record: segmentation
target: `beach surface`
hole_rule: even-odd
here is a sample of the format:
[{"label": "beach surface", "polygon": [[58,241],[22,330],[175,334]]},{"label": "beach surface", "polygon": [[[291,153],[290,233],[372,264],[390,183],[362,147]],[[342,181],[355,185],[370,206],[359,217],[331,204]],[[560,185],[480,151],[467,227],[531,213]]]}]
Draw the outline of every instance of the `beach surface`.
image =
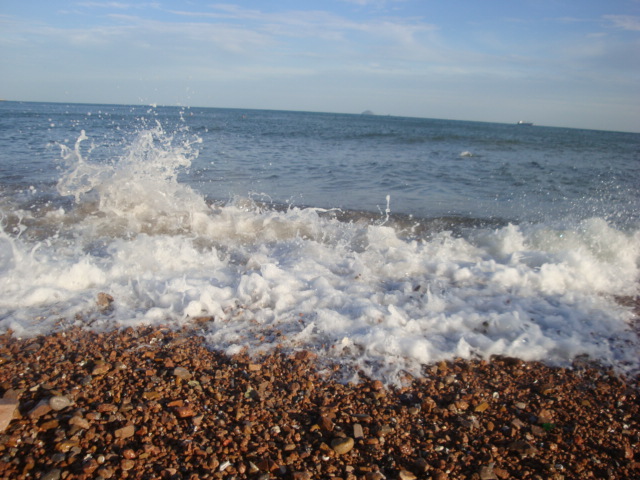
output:
[{"label": "beach surface", "polygon": [[329,368],[309,352],[276,350],[266,356],[252,357],[249,352],[229,357],[207,348],[196,330],[142,327],[98,333],[79,329],[66,330],[39,337],[20,339],[8,332],[0,337],[0,409],[6,419],[0,421],[0,478],[81,479],[138,478],[143,479],[367,479],[579,479],[592,478],[628,479],[640,477],[640,397],[637,378],[621,378],[612,372],[582,361],[567,370],[500,356],[489,361],[454,361],[425,366],[423,378],[406,377],[402,386],[386,385],[363,376],[357,384],[340,383],[342,365]]}]

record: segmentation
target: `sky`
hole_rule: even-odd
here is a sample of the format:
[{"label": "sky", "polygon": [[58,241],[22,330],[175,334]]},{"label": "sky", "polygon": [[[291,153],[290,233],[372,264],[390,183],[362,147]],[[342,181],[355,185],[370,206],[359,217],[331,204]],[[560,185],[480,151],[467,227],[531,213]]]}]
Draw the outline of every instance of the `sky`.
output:
[{"label": "sky", "polygon": [[512,123],[523,119],[542,125],[640,132],[640,0],[381,0],[179,1],[104,1],[0,0],[0,98],[8,100],[121,104],[147,104],[356,113],[370,110],[377,114]]}]

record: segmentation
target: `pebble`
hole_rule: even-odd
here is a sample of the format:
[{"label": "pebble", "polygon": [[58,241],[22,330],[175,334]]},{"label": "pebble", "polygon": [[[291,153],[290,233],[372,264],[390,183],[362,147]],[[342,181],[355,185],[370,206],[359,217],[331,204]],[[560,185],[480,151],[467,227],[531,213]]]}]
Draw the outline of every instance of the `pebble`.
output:
[{"label": "pebble", "polygon": [[354,439],[349,437],[344,438],[336,438],[331,441],[331,447],[336,453],[340,455],[345,454],[352,450],[354,446]]},{"label": "pebble", "polygon": [[48,400],[42,400],[29,412],[28,416],[33,419],[36,419],[50,412],[51,410]]},{"label": "pebble", "polygon": [[62,472],[60,469],[54,469],[52,470],[51,470],[41,477],[42,479],[43,480],[58,480],[61,478]]},{"label": "pebble", "polygon": [[14,415],[19,405],[17,400],[9,399],[0,399],[0,432],[3,432],[8,426],[14,417]]},{"label": "pebble", "polygon": [[[372,379],[355,384],[340,384],[280,352],[255,359],[262,369],[251,373],[248,353],[234,360],[207,349],[197,336],[174,331],[141,328],[112,333],[77,332],[57,333],[38,340],[40,361],[24,350],[25,342],[0,334],[0,358],[10,358],[0,369],[0,394],[15,396],[16,418],[0,436],[0,477],[61,479],[82,478],[110,479],[123,478],[254,478],[373,480],[396,480],[474,478],[478,480],[505,480],[509,478],[584,478],[601,474],[635,479],[640,468],[635,445],[639,429],[637,382],[629,386],[611,376],[584,375],[588,386],[569,371],[554,369],[535,363],[516,362],[519,373],[502,358],[476,362],[447,361],[441,367],[457,381],[446,386],[445,375],[413,380],[404,387],[377,391]],[[111,362],[112,372],[84,385],[80,382],[102,361]],[[182,364],[202,387],[178,380],[173,371]],[[536,386],[551,380],[553,397],[541,396]],[[73,403],[57,411],[54,397],[65,397]],[[321,428],[321,415],[326,415],[334,429]],[[116,371],[117,361],[126,367],[126,376]],[[564,420],[571,418],[572,431],[565,430]],[[522,387],[530,392],[523,403]],[[520,459],[535,454],[535,461]],[[245,397],[245,391],[260,393]],[[232,464],[220,471],[226,461]]]},{"label": "pebble", "polygon": [[69,421],[69,425],[73,425],[78,427],[82,429],[88,429],[90,426],[90,422],[86,419],[80,416],[77,416],[77,415],[72,417]]},{"label": "pebble", "polygon": [[116,438],[119,438],[124,439],[129,438],[133,436],[135,432],[135,428],[134,425],[128,425],[126,426],[115,430],[114,434]]},{"label": "pebble", "polygon": [[411,472],[403,469],[398,474],[398,479],[401,480],[416,480],[417,478],[418,477]]},{"label": "pebble", "polygon": [[132,469],[135,465],[135,461],[131,459],[123,459],[120,463],[122,470],[127,471]]},{"label": "pebble", "polygon": [[180,406],[175,408],[176,414],[181,418],[185,418],[192,417],[196,415],[195,411],[189,406]]},{"label": "pebble", "polygon": [[49,399],[48,403],[51,409],[55,411],[59,411],[64,409],[72,405],[72,401],[68,397],[64,396],[54,396]]},{"label": "pebble", "polygon": [[483,466],[481,467],[479,472],[480,480],[497,480],[498,478],[494,472],[493,467],[493,465],[486,465],[488,466]]},{"label": "pebble", "polygon": [[92,376],[98,376],[103,375],[110,371],[112,366],[108,363],[101,360],[97,360],[99,361],[96,361],[91,373]]},{"label": "pebble", "polygon": [[192,378],[192,374],[185,368],[180,366],[174,368],[173,373],[174,376],[182,380],[189,380]]}]

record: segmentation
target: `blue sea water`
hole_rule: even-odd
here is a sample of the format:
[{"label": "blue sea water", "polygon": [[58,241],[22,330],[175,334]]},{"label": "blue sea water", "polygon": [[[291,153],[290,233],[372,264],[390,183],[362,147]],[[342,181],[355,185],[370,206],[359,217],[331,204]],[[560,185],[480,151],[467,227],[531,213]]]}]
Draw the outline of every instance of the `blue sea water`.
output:
[{"label": "blue sea water", "polygon": [[[256,353],[274,348],[307,349],[393,382],[402,371],[419,375],[423,365],[446,358],[509,355],[567,365],[582,354],[628,372],[639,369],[633,313],[617,301],[617,296],[637,297],[640,260],[640,134],[384,116],[226,109],[0,102],[0,286],[0,328],[28,336],[71,325],[105,328],[145,324],[185,325],[202,316],[213,320],[198,325],[211,347],[231,352],[246,347]],[[101,291],[114,296],[113,308],[101,311],[94,300]]]}]

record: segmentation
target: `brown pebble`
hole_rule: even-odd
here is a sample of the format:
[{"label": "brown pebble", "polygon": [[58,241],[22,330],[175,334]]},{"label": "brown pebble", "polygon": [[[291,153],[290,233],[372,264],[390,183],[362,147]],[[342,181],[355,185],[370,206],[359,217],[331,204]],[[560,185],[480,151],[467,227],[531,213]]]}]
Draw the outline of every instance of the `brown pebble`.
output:
[{"label": "brown pebble", "polygon": [[181,418],[186,418],[195,416],[196,413],[194,411],[190,406],[181,406],[176,408],[175,407],[176,414]]},{"label": "brown pebble", "polygon": [[104,292],[100,292],[99,294],[98,292],[96,303],[98,307],[102,310],[107,310],[111,308],[112,304],[114,301],[114,297]]},{"label": "brown pebble", "polygon": [[331,441],[331,447],[336,453],[340,455],[345,454],[352,450],[354,446],[354,439],[349,437],[344,438],[336,438]]},{"label": "brown pebble", "polygon": [[310,473],[306,471],[301,471],[303,472],[294,472],[292,476],[293,480],[310,480],[313,478],[311,474]]},{"label": "brown pebble", "polygon": [[105,374],[111,370],[111,365],[108,363],[101,360],[95,362],[94,368],[92,370],[91,375],[96,376],[100,376]]},{"label": "brown pebble", "polygon": [[13,399],[0,399],[0,432],[3,432],[8,426],[14,417],[15,413],[17,410],[19,404],[17,400]]},{"label": "brown pebble", "polygon": [[132,459],[136,458],[136,454],[135,454],[134,450],[130,449],[125,449],[122,454],[124,458],[128,459]]},{"label": "brown pebble", "polygon": [[95,473],[99,476],[105,479],[109,479],[113,477],[114,473],[112,469],[105,467],[103,467],[98,469]]},{"label": "brown pebble", "polygon": [[418,477],[411,472],[403,469],[398,474],[398,479],[401,480],[416,480],[417,478]]},{"label": "brown pebble", "polygon": [[182,380],[189,380],[192,378],[192,374],[185,368],[180,366],[174,368],[173,373],[174,376]]},{"label": "brown pebble", "polygon": [[42,400],[29,412],[28,416],[33,419],[38,418],[50,412],[51,410],[48,400]]},{"label": "brown pebble", "polygon": [[120,463],[122,470],[127,471],[132,469],[135,465],[135,461],[131,459],[123,459]]},{"label": "brown pebble", "polygon": [[94,459],[93,458],[89,458],[83,462],[82,467],[83,472],[90,475],[91,474],[96,470],[97,470],[99,466],[98,462]]},{"label": "brown pebble", "polygon": [[487,402],[483,402],[481,403],[475,407],[474,411],[480,413],[485,411],[489,408],[489,404]]},{"label": "brown pebble", "polygon": [[135,427],[131,424],[124,427],[115,430],[114,434],[116,438],[120,438],[125,439],[133,436],[135,432]]},{"label": "brown pebble", "polygon": [[41,430],[45,431],[53,429],[58,427],[59,423],[57,419],[53,419],[51,420],[46,422],[41,425],[40,426]]},{"label": "brown pebble", "polygon": [[329,432],[333,430],[334,428],[334,424],[331,419],[330,420],[327,416],[323,415],[320,419],[319,424],[322,430],[329,431]]},{"label": "brown pebble", "polygon": [[489,466],[482,466],[479,472],[480,480],[497,480],[498,477],[497,477],[495,473],[492,465],[487,465]]},{"label": "brown pebble", "polygon": [[78,427],[82,429],[88,429],[90,426],[90,422],[87,420],[79,416],[73,416],[69,421],[69,425],[73,425]]}]

